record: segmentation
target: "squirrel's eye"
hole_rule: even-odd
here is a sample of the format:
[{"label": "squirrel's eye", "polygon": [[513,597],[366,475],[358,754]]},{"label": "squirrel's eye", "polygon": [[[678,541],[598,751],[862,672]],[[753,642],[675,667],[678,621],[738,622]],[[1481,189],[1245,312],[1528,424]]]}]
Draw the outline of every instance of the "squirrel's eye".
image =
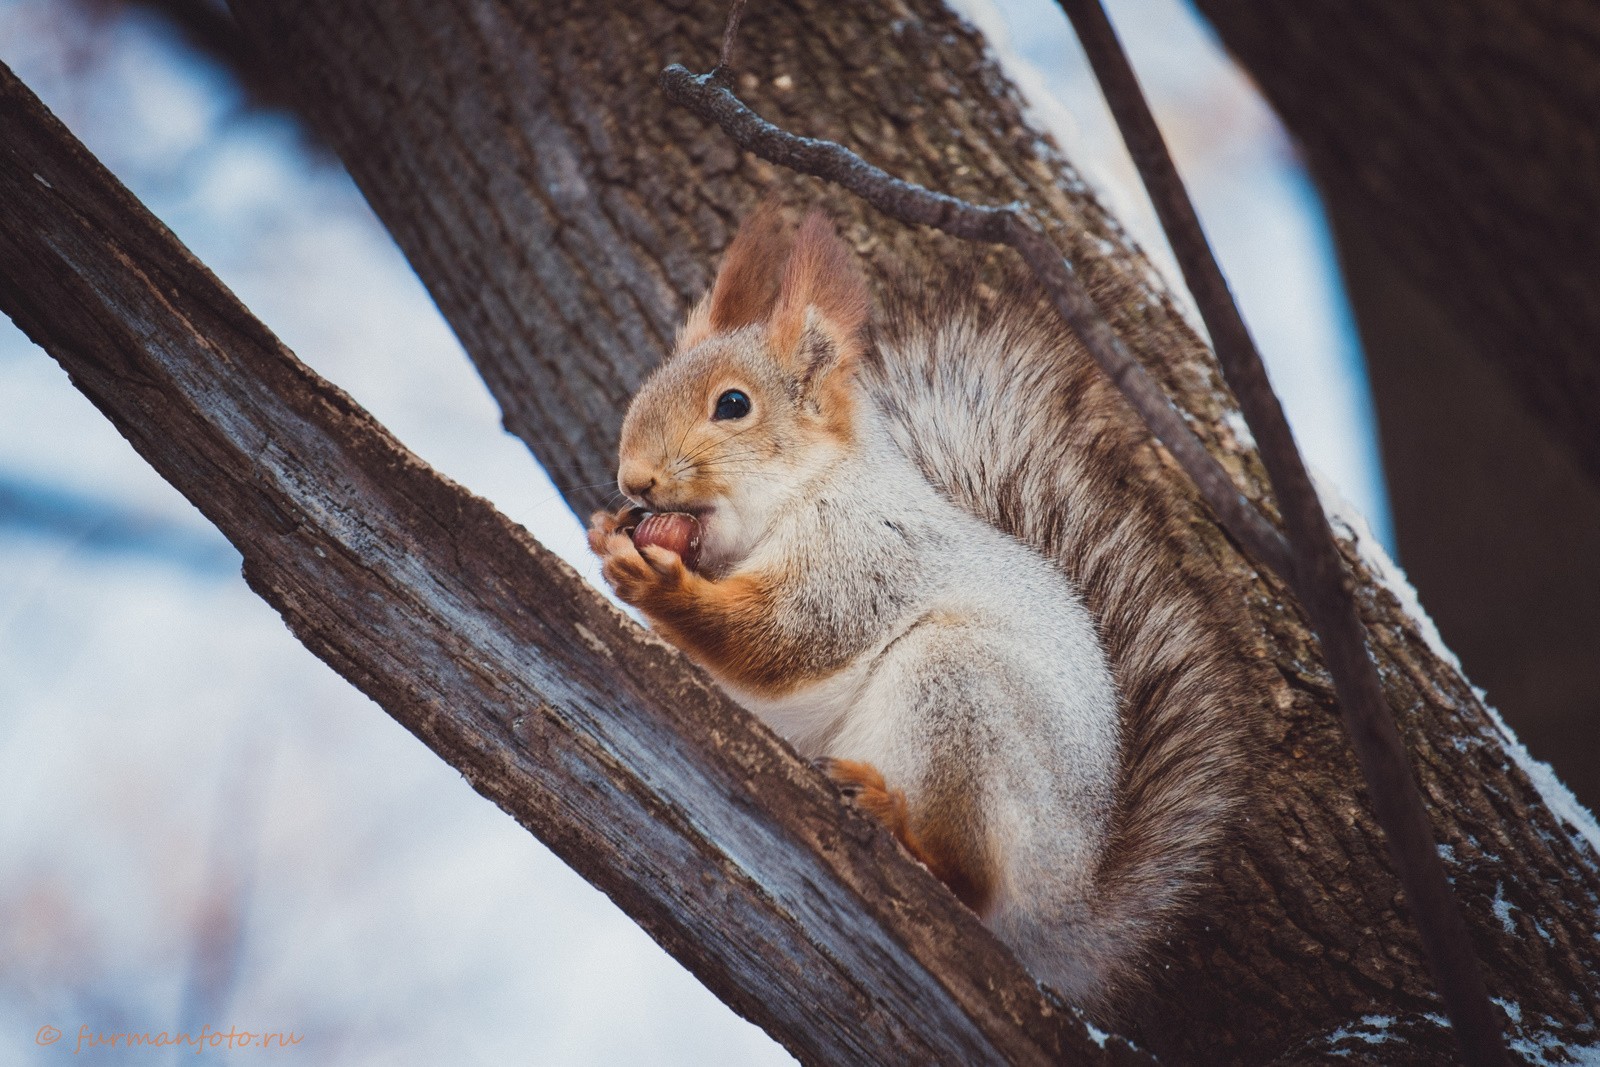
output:
[{"label": "squirrel's eye", "polygon": [[740,419],[747,415],[751,408],[751,402],[746,394],[738,390],[728,390],[718,398],[712,420]]}]

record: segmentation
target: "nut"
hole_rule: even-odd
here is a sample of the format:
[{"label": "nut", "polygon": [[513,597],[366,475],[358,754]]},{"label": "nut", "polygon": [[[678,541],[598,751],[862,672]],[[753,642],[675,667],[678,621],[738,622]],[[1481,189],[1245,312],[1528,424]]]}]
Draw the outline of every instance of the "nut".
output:
[{"label": "nut", "polygon": [[701,542],[701,525],[694,515],[683,513],[656,513],[643,518],[632,532],[634,543],[639,547],[654,545],[669,549],[679,555],[688,569],[695,570],[699,561]]}]

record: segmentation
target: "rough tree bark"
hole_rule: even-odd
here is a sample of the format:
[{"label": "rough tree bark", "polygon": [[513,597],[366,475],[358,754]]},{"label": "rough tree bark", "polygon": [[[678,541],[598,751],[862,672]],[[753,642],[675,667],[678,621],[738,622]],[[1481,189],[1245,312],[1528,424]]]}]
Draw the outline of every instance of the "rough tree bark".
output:
[{"label": "rough tree bark", "polygon": [[[885,224],[845,198],[773,174],[658,98],[651,82],[668,61],[703,70],[713,63],[725,8],[719,0],[683,0],[673,5],[365,2],[313,5],[237,0],[235,9],[396,236],[501,402],[506,420],[563,483],[606,483],[625,399],[658,357],[744,208],[776,181],[791,199],[826,201],[877,275],[950,254],[945,241]],[[1263,650],[1278,668],[1259,810],[1244,829],[1204,916],[1135,1029],[1139,1042],[1171,1058],[1258,1058],[1337,1047],[1367,1049],[1345,1025],[1363,1016],[1403,1016],[1415,1023],[1407,1053],[1420,1060],[1450,1056],[1449,1039],[1425,1022],[1434,1005],[1409,922],[1360,791],[1320,659],[1296,610],[1277,583],[1253,573],[1197,509],[1193,517],[1197,561],[1233,570],[1251,583]],[[1228,403],[1205,349],[1166,298],[1154,274],[1047,141],[1025,124],[1018,101],[969,29],[930,0],[832,5],[797,0],[754,6],[743,30],[743,97],[788,128],[842,141],[891,171],[981,202],[1029,201],[1062,221],[1054,234],[1103,298],[1112,323],[1193,416],[1194,424],[1255,497],[1262,491],[1254,456],[1227,430]],[[1548,810],[1463,678],[1440,657],[1351,543],[1348,554],[1389,696],[1410,744],[1494,995],[1516,1008],[1507,1030],[1523,1042],[1594,1042],[1600,970],[1596,920],[1600,873],[1593,847]],[[567,497],[583,513],[603,491],[575,489]]]},{"label": "rough tree bark", "polygon": [[720,996],[805,1059],[817,1062],[1149,1062],[1113,1036],[1093,1040],[1073,1015],[1048,1002],[1007,952],[873,821],[842,806],[831,787],[671,649],[638,628],[523,530],[410,454],[348,397],[301,365],[0,66],[0,307],[64,365],[77,385],[148,460],[236,544],[250,586],[281,613],[294,634],[611,897]]},{"label": "rough tree bark", "polygon": [[1595,283],[1600,274],[1600,149],[1593,118],[1600,105],[1600,7],[1556,0],[1424,0],[1420,2],[1197,0],[1227,46],[1253,75],[1302,147],[1329,209],[1369,365],[1399,554],[1452,648],[1536,752],[1548,755],[1590,807],[1600,805],[1600,517],[1600,304]]}]

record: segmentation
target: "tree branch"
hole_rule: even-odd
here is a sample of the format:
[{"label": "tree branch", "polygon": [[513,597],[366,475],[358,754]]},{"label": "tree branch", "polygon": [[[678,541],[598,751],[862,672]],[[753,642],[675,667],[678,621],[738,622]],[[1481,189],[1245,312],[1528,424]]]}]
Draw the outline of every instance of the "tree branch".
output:
[{"label": "tree branch", "polygon": [[822,779],[671,650],[633,625],[516,525],[421,463],[345,395],[300,364],[0,66],[0,307],[52,355],[148,461],[214,521],[243,554],[245,577],[302,640],[615,901],[721,997],[807,1060],[821,1062],[1145,1062],[1117,1037],[1094,1042],[1072,1013],[1050,1004],[1005,950],[870,819],[843,806]]},{"label": "tree branch", "polygon": [[1464,920],[1447,883],[1436,842],[1361,627],[1353,593],[1324,510],[1258,352],[1204,234],[1191,201],[1133,71],[1100,0],[1059,0],[1079,37],[1211,337],[1219,361],[1259,449],[1284,520],[1295,560],[1294,588],[1311,617],[1333,676],[1344,720],[1396,868],[1407,893],[1436,984],[1469,1063],[1504,1064],[1506,1051]]},{"label": "tree branch", "polygon": [[[828,207],[883,287],[899,269],[927,272],[958,251],[953,238],[892,223],[850,194],[781,173],[651,91],[656,73],[675,60],[699,70],[715,65],[727,0],[655,4],[600,0],[581,5],[352,0],[310,5],[280,0],[233,0],[242,25],[295,91],[301,111],[334,146],[446,316],[501,405],[507,427],[528,442],[580,513],[601,505],[626,399],[656,364],[742,215],[765,194]],[[1149,470],[1188,546],[1182,565],[1222,596],[1245,596],[1255,623],[1243,652],[1270,664],[1266,705],[1256,708],[1269,755],[1252,771],[1253,802],[1192,930],[1176,932],[1152,995],[1132,1007],[1138,1044],[1174,1061],[1268,1061],[1309,1048],[1371,1055],[1362,1016],[1437,1018],[1425,961],[1354,763],[1317,645],[1283,586],[1232,548],[1172,464]],[[890,171],[979,203],[1028,202],[1064,249],[1116,330],[1254,501],[1267,497],[1257,459],[1230,427],[1233,410],[1208,351],[1168,301],[1146,262],[1023,109],[979,37],[935,0],[789,1],[750,6],[739,37],[739,94],[808,133],[857,146]],[[1381,554],[1351,534],[1340,538],[1390,704],[1397,709],[1494,997],[1517,1011],[1516,1038],[1545,1047],[1593,1043],[1600,961],[1593,901],[1600,892],[1600,859],[1556,786],[1495,723],[1384,571]],[[1432,1024],[1402,1032],[1409,1062],[1455,1062],[1451,1030]]]}]

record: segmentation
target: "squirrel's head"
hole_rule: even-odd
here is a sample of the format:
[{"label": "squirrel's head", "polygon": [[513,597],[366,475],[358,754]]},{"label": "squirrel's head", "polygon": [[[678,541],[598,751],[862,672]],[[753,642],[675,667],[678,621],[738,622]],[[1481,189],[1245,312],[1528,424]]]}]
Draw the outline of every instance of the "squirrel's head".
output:
[{"label": "squirrel's head", "polygon": [[853,376],[864,349],[870,297],[853,256],[823,215],[813,211],[792,235],[775,206],[768,203],[750,217],[730,245],[713,286],[679,332],[672,354],[643,385],[629,408],[622,428],[618,483],[624,495],[652,510],[691,512],[702,519],[702,561],[713,566],[742,558],[767,529],[774,512],[853,447],[860,403]]}]

